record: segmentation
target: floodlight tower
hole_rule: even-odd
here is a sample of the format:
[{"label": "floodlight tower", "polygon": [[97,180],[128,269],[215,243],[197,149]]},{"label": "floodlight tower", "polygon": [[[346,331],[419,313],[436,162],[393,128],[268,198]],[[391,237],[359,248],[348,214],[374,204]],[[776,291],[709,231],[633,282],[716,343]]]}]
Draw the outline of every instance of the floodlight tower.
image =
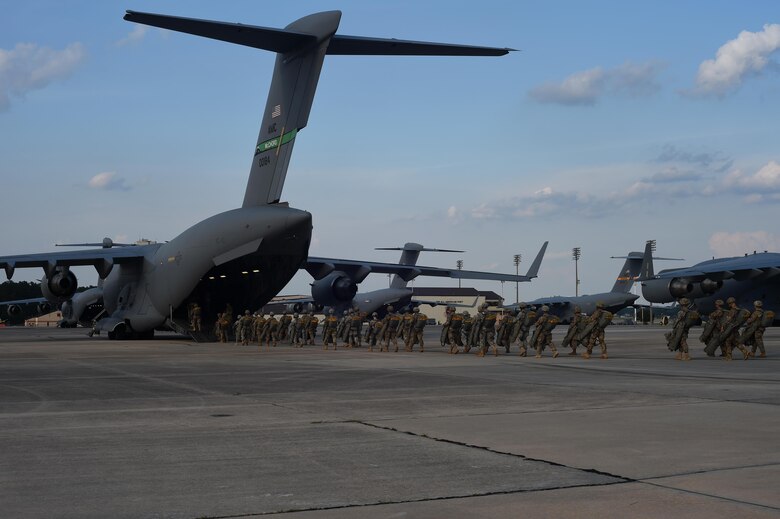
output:
[{"label": "floodlight tower", "polygon": [[[520,265],[522,259],[522,255],[520,254],[515,254],[513,260],[516,267],[516,275],[519,275],[519,263]],[[519,282],[516,282],[516,304],[519,303]]]},{"label": "floodlight tower", "polygon": [[[456,266],[458,270],[462,270],[463,266],[464,263],[462,259],[460,259],[456,261]],[[461,280],[459,277],[458,282],[458,287],[461,288]]]},{"label": "floodlight tower", "polygon": [[581,247],[576,247],[572,249],[572,258],[575,262],[575,296],[578,296],[578,292],[580,281],[578,275],[578,262],[581,256]]}]

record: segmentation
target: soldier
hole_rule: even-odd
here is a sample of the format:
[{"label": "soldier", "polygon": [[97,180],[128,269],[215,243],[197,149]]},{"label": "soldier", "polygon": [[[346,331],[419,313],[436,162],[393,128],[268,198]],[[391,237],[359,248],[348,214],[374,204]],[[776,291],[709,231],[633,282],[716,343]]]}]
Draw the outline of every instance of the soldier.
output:
[{"label": "soldier", "polygon": [[[717,348],[716,342],[716,338],[722,329],[725,313],[723,309],[723,300],[719,299],[715,301],[715,310],[709,314],[707,322],[699,338],[700,341],[705,344],[704,352],[709,356],[714,356],[715,349]],[[721,343],[721,357],[725,356],[725,347]]]},{"label": "soldier", "polygon": [[412,314],[413,318],[411,327],[406,343],[406,351],[413,351],[413,348],[416,343],[420,343],[420,353],[424,352],[424,341],[423,337],[424,333],[424,329],[427,324],[428,316],[420,312],[419,308],[415,307]]},{"label": "soldier", "polygon": [[307,323],[306,332],[306,343],[311,345],[315,345],[316,334],[319,322],[319,319],[311,312]]},{"label": "soldier", "polygon": [[334,309],[330,308],[328,312],[328,316],[324,318],[322,331],[323,337],[323,349],[328,350],[328,345],[332,343],[335,351],[337,348],[337,342],[335,337],[339,319],[335,314]]},{"label": "soldier", "polygon": [[[408,344],[408,341],[411,334],[413,323],[415,319],[414,315],[409,309],[405,309],[402,319],[401,327],[399,331],[399,335],[402,341],[406,344]],[[411,351],[407,345],[406,350]]]},{"label": "soldier", "polygon": [[[373,349],[376,345],[381,335],[383,322],[379,320],[377,312],[373,312],[372,317],[368,324],[367,335],[367,342],[369,345],[369,351],[373,352]],[[381,346],[380,349],[381,352]]]},{"label": "soldier", "polygon": [[264,315],[260,310],[256,316],[253,323],[254,329],[254,336],[257,341],[259,349],[262,345],[262,341],[267,321]]},{"label": "soldier", "polygon": [[582,343],[578,339],[579,332],[584,328],[585,318],[583,315],[579,306],[574,306],[573,313],[566,335],[561,344],[562,348],[570,347],[572,351],[568,355],[577,355],[577,347]]},{"label": "soldier", "polygon": [[241,338],[241,344],[245,346],[249,344],[250,337],[251,337],[254,320],[250,314],[249,310],[245,310],[244,315],[240,318],[239,323],[239,331]]},{"label": "soldier", "polygon": [[348,341],[351,348],[360,348],[362,345],[361,341],[363,321],[364,317],[362,313],[359,309],[355,308],[352,313],[349,320]]},{"label": "soldier", "polygon": [[[528,343],[527,343],[531,327],[536,321],[537,314],[536,312],[536,308],[532,306],[528,307],[525,303],[520,303],[521,313],[518,317],[518,321],[523,321],[518,323],[518,331],[517,340],[519,341],[520,347],[519,356],[524,357],[527,355]],[[521,310],[527,307],[527,310],[523,311]]]},{"label": "soldier", "polygon": [[724,322],[720,336],[721,340],[725,346],[726,352],[724,360],[732,360],[732,352],[735,347],[739,348],[743,355],[744,360],[749,359],[749,351],[745,346],[739,343],[739,327],[747,320],[750,315],[749,311],[741,309],[737,306],[735,298],[729,297],[726,302],[729,307],[724,318]]},{"label": "soldier", "polygon": [[449,345],[452,346],[449,338],[449,330],[452,317],[455,313],[455,308],[448,305],[445,309],[445,322],[443,323],[440,338],[440,343],[442,347]]},{"label": "soldier", "polygon": [[552,340],[551,332],[560,320],[556,316],[549,315],[549,307],[545,305],[541,307],[542,314],[537,320],[535,324],[535,329],[532,340],[532,343],[536,351],[536,358],[541,358],[541,354],[545,347],[549,347],[553,353],[553,358],[557,358],[559,354]]},{"label": "soldier", "polygon": [[229,332],[231,325],[233,321],[232,316],[232,307],[229,303],[226,307],[226,311],[222,313],[221,322],[223,336],[224,341],[220,341],[226,343],[229,339]]},{"label": "soldier", "polygon": [[270,312],[263,331],[263,339],[266,343],[267,349],[270,349],[271,346],[276,347],[277,345],[277,336],[279,321],[274,317],[274,313]]},{"label": "soldier", "polygon": [[607,359],[607,346],[605,342],[605,328],[611,323],[612,313],[606,311],[604,302],[597,302],[596,309],[588,319],[582,333],[578,336],[581,340],[587,337],[587,347],[586,351],[582,356],[588,360],[591,356],[594,347],[597,341],[601,347],[601,359]]},{"label": "soldier", "polygon": [[767,320],[770,324],[774,317],[772,314],[771,319],[765,319],[766,315],[773,312],[764,312],[762,308],[763,304],[760,300],[754,301],[754,310],[745,323],[745,329],[738,342],[747,346],[751,346],[750,356],[754,357],[757,350],[760,350],[760,357],[765,358],[766,354],[763,342],[763,335],[765,331]]},{"label": "soldier", "polygon": [[349,347],[347,339],[347,333],[349,321],[349,310],[344,310],[338,324],[336,333],[337,339],[339,339],[346,344],[345,346]]},{"label": "soldier", "polygon": [[473,332],[474,318],[466,311],[464,311],[463,314],[462,337],[463,337],[462,341],[464,345],[464,353],[468,353],[471,348],[471,339]]},{"label": "soldier", "polygon": [[450,317],[450,323],[448,329],[448,342],[450,346],[449,354],[458,354],[460,351],[459,347],[464,345],[461,336],[461,331],[463,327],[465,316],[469,316],[467,312],[463,312],[463,315],[455,313],[453,308],[453,311]]},{"label": "soldier", "polygon": [[666,333],[667,345],[670,351],[677,351],[675,358],[677,360],[690,360],[687,341],[689,330],[699,319],[699,313],[690,308],[691,303],[688,298],[682,298],[679,302],[680,309],[671,332]]},{"label": "soldier", "polygon": [[214,327],[217,342],[226,342],[223,340],[222,319],[222,313],[218,313],[217,316]]},{"label": "soldier", "polygon": [[401,317],[398,313],[394,312],[392,306],[388,306],[388,313],[385,319],[384,332],[385,330],[385,351],[389,351],[390,342],[392,341],[395,347],[394,351],[398,353],[398,333],[401,323]]},{"label": "soldier", "polygon": [[307,330],[309,323],[310,319],[309,312],[305,311],[300,314],[299,320],[299,326],[298,347],[302,347],[307,344]]},{"label": "soldier", "polygon": [[495,313],[489,312],[487,303],[482,305],[483,316],[480,327],[479,342],[480,350],[478,355],[483,358],[487,352],[489,347],[493,347],[494,355],[498,356],[498,347],[495,341],[496,321],[497,317]]},{"label": "soldier", "polygon": [[192,331],[201,332],[201,315],[202,311],[200,307],[196,301],[192,306],[191,313],[191,320],[190,325]]},{"label": "soldier", "polygon": [[277,335],[279,342],[284,341],[287,339],[289,331],[289,327],[292,320],[291,316],[289,315],[287,311],[283,311],[283,313],[279,321],[279,327]]},{"label": "soldier", "polygon": [[504,346],[506,353],[510,352],[511,339],[515,321],[513,312],[507,312],[502,318],[497,329],[497,342],[498,346]]},{"label": "soldier", "polygon": [[297,342],[296,340],[299,336],[300,328],[299,315],[296,311],[293,315],[291,320],[289,334],[288,333],[289,343],[294,346]]},{"label": "soldier", "polygon": [[481,305],[477,311],[476,315],[474,316],[473,323],[467,345],[466,352],[468,352],[473,347],[477,349],[477,354],[481,354],[481,344],[480,340],[482,331],[482,327],[484,320],[484,311],[483,309],[484,305]]}]

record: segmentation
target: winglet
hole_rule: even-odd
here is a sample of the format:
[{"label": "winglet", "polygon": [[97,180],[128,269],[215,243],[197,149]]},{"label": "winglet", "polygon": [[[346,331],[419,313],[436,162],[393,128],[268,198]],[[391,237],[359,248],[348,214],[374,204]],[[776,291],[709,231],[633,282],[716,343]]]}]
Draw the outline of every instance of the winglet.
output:
[{"label": "winglet", "polygon": [[538,277],[538,271],[540,267],[549,242],[545,241],[525,276],[530,279]]}]

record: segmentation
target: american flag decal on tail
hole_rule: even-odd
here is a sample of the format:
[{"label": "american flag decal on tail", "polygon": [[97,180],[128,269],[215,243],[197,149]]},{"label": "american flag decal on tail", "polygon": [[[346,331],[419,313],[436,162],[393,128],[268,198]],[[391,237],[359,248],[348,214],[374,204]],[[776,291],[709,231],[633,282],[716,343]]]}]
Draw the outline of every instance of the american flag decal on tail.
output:
[{"label": "american flag decal on tail", "polygon": [[281,115],[281,105],[275,105],[271,114],[272,118],[275,118]]}]

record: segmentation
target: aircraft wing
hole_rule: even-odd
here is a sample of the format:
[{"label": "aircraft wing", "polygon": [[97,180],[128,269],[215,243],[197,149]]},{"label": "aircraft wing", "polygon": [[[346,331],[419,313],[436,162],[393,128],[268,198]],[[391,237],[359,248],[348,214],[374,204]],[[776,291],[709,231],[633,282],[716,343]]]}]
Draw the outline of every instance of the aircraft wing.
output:
[{"label": "aircraft wing", "polygon": [[530,281],[531,277],[524,275],[504,274],[498,273],[451,269],[418,265],[401,265],[397,263],[388,263],[343,259],[315,257],[309,257],[302,266],[315,279],[320,279],[335,271],[345,272],[358,283],[363,281],[369,273],[390,274],[398,274],[404,281],[409,281],[419,276],[442,277],[465,279],[477,279],[516,282]]},{"label": "aircraft wing", "polygon": [[698,281],[708,278],[716,280],[732,279],[741,280],[751,279],[760,276],[765,277],[772,277],[780,274],[780,253],[759,253],[738,257],[715,259],[707,261],[685,268],[662,270],[653,277],[657,279],[686,278],[694,281]]},{"label": "aircraft wing", "polygon": [[21,299],[17,300],[5,301],[0,301],[0,306],[11,305],[37,304],[47,302],[47,298],[39,297],[37,298]]},{"label": "aircraft wing", "polygon": [[101,278],[107,276],[114,264],[130,263],[142,259],[149,250],[150,246],[126,247],[102,249],[94,249],[8,256],[0,256],[0,268],[4,268],[8,279],[11,279],[16,268],[23,268],[42,267],[48,276],[53,272],[56,267],[87,266],[94,266]]}]

